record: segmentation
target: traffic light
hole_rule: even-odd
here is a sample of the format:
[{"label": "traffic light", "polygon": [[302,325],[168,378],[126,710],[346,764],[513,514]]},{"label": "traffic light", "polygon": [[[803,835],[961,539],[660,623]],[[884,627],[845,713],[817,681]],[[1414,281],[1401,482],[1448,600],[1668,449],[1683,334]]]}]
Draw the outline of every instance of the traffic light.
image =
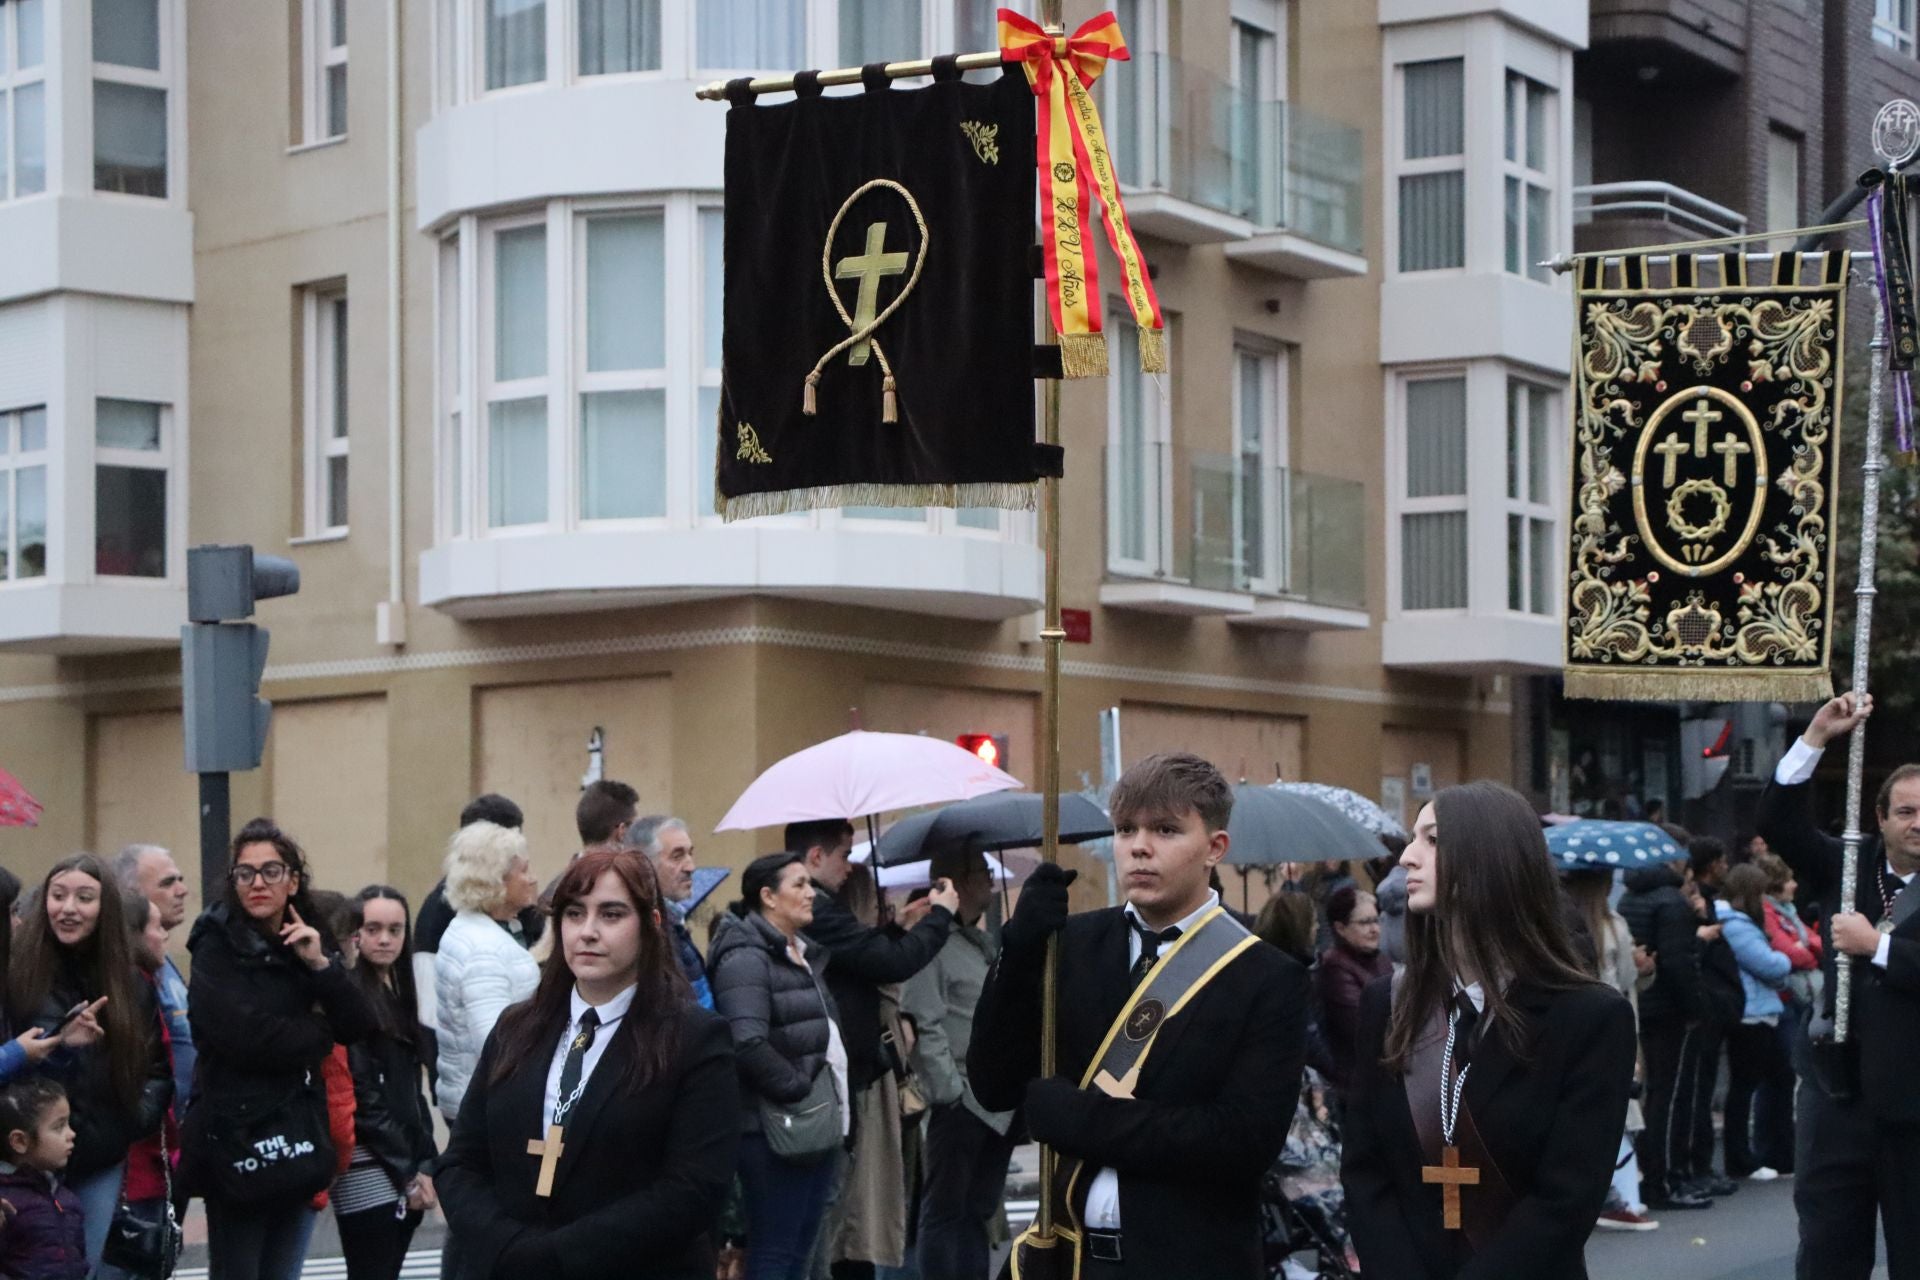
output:
[{"label": "traffic light", "polygon": [[298,567],[285,558],[255,555],[251,546],[205,546],[190,549],[188,568],[188,624],[182,630],[183,709],[186,770],[201,774],[251,770],[261,763],[272,707],[258,697],[269,646],[268,630],[246,621],[260,600],[297,593],[299,586]]},{"label": "traffic light", "polygon": [[959,746],[975,755],[986,763],[1004,771],[1009,769],[1008,738],[1006,734],[969,733],[958,735],[955,740]]}]

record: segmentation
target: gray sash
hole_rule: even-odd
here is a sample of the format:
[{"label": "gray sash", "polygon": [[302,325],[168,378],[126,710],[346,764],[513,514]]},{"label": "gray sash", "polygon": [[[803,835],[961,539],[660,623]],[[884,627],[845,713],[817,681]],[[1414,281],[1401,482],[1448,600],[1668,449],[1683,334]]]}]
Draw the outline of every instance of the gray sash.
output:
[{"label": "gray sash", "polygon": [[1160,956],[1111,1027],[1081,1082],[1083,1088],[1093,1087],[1115,1097],[1132,1099],[1142,1066],[1162,1026],[1185,1006],[1200,989],[1257,939],[1218,904]]}]

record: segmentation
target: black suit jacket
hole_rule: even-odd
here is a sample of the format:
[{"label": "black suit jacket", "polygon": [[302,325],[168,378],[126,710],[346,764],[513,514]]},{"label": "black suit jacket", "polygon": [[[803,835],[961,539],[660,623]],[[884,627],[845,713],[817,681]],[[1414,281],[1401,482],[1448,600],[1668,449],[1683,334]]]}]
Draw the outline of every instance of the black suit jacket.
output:
[{"label": "black suit jacket", "polygon": [[977,1098],[988,1110],[1010,1110],[1028,1101],[1027,1123],[1035,1138],[1087,1163],[1080,1185],[1086,1187],[1101,1167],[1118,1171],[1127,1275],[1170,1280],[1263,1279],[1259,1182],[1282,1148],[1298,1099],[1311,992],[1305,968],[1266,943],[1244,951],[1160,1030],[1131,1101],[1076,1087],[1130,995],[1128,925],[1120,908],[1071,916],[1060,937],[1057,1061],[1064,1082],[1028,1093],[1027,1084],[1039,1075],[1042,957],[1002,953],[981,995],[968,1054],[968,1077]]},{"label": "black suit jacket", "polygon": [[1632,1008],[1615,990],[1597,985],[1554,992],[1517,983],[1512,997],[1528,1015],[1531,1031],[1524,1063],[1490,1027],[1474,1053],[1462,1101],[1515,1197],[1513,1208],[1492,1241],[1471,1257],[1462,1235],[1443,1228],[1441,1188],[1421,1182],[1426,1163],[1401,1076],[1382,1065],[1393,979],[1372,982],[1362,998],[1355,1083],[1344,1112],[1343,1180],[1349,1226],[1365,1275],[1409,1280],[1585,1280],[1584,1247],[1606,1198],[1622,1137],[1637,1047]]},{"label": "black suit jacket", "polygon": [[[1920,1091],[1914,1088],[1913,1065],[1920,1060],[1920,913],[1916,913],[1895,929],[1890,942],[1888,967],[1883,971],[1866,958],[1856,958],[1851,966],[1852,996],[1850,1036],[1859,1046],[1861,1100],[1885,1121],[1920,1124]],[[1845,842],[1819,829],[1813,817],[1810,782],[1789,786],[1770,783],[1761,799],[1756,829],[1794,869],[1800,898],[1819,902],[1824,950],[1821,964],[1825,977],[1824,1014],[1831,1018],[1837,988],[1830,920],[1838,908]],[[1856,910],[1877,924],[1886,911],[1881,872],[1885,857],[1880,836],[1865,836],[1858,851]]]},{"label": "black suit jacket", "polygon": [[538,1159],[527,1153],[528,1141],[541,1137],[550,1052],[531,1055],[498,1084],[488,1084],[499,1043],[497,1034],[487,1042],[435,1180],[458,1248],[453,1280],[602,1280],[606,1277],[676,1277],[713,1274],[706,1234],[731,1184],[739,1130],[736,1070],[727,1022],[692,1005],[682,1012],[680,1058],[668,1075],[634,1095],[619,1083],[632,1054],[626,1036],[618,1034],[596,1066],[568,1128],[550,1199],[534,1196]]}]

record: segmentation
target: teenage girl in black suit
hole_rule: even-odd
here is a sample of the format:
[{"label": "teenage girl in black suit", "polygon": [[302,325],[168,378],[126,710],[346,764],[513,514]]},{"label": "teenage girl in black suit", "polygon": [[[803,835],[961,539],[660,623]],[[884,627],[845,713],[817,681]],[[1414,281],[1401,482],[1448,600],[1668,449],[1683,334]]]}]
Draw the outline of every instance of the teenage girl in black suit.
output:
[{"label": "teenage girl in black suit", "polygon": [[1584,1246],[1606,1197],[1623,1129],[1635,1056],[1632,1008],[1618,993],[1585,976],[1562,921],[1555,879],[1537,817],[1523,797],[1498,784],[1482,782],[1443,790],[1421,812],[1401,863],[1408,869],[1407,968],[1402,978],[1376,980],[1362,998],[1355,1083],[1345,1114],[1344,1180],[1352,1236],[1365,1273],[1401,1280],[1506,1280],[1511,1277],[1585,1278]]},{"label": "teenage girl in black suit", "polygon": [[490,1035],[435,1181],[458,1246],[453,1280],[596,1276],[683,1280],[712,1277],[713,1261],[706,1237],[730,1185],[739,1130],[736,1068],[727,1022],[694,1004],[661,918],[662,901],[653,869],[640,853],[599,849],[578,856],[557,884],[552,904],[560,933],[533,998],[506,1011]]}]

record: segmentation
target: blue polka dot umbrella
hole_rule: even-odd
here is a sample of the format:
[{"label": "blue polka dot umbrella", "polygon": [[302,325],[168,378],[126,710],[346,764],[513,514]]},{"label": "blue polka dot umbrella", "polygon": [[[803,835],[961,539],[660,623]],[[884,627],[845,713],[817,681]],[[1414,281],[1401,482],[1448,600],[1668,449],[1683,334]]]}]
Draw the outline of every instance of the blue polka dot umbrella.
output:
[{"label": "blue polka dot umbrella", "polygon": [[1644,822],[1582,819],[1547,828],[1544,832],[1549,851],[1559,864],[1566,867],[1597,866],[1629,869],[1684,859],[1688,853],[1656,825]]}]

